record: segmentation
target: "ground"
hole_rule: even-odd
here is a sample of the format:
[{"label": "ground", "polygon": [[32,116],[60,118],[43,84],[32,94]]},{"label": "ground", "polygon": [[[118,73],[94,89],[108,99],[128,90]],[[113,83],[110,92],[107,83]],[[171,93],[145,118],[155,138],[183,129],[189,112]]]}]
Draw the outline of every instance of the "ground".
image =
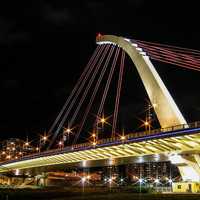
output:
[{"label": "ground", "polygon": [[165,200],[199,200],[200,198],[200,194],[142,194],[134,193],[129,190],[125,191],[126,190],[102,188],[101,189],[93,188],[85,188],[83,192],[83,188],[49,188],[44,189],[40,188],[42,189],[1,189],[0,192],[0,199],[5,200],[13,200],[17,199],[24,200],[41,200],[39,199],[47,200],[45,199],[52,200],[83,200],[81,199],[88,200],[102,200],[106,199],[113,200],[125,200],[123,199],[130,200]]}]

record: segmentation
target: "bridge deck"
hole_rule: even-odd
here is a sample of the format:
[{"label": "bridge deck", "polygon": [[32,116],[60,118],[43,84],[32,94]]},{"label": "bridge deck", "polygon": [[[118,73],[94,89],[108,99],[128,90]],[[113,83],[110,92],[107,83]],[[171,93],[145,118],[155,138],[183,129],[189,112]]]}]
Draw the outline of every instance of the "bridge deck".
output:
[{"label": "bridge deck", "polygon": [[180,153],[186,151],[200,151],[200,122],[195,122],[190,124],[171,127],[163,129],[159,129],[148,132],[142,132],[129,134],[125,136],[126,140],[121,140],[120,137],[104,139],[99,141],[95,147],[90,145],[92,143],[84,143],[66,147],[61,150],[56,149],[30,155],[24,157],[16,160],[12,160],[4,162],[0,164],[0,172],[2,172],[17,169],[21,169],[44,166],[85,161],[94,160],[117,158],[122,157],[137,156],[151,155],[155,154],[170,153]]}]

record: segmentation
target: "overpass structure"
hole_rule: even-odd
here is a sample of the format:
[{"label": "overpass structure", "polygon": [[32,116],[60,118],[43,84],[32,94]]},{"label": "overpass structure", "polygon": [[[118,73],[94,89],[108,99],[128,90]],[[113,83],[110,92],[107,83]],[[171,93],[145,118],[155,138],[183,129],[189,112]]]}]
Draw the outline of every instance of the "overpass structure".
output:
[{"label": "overpass structure", "polygon": [[99,140],[99,143],[95,147],[88,143],[79,144],[65,148],[61,150],[51,150],[31,155],[25,156],[23,158],[9,161],[0,164],[0,172],[5,173],[11,171],[29,169],[38,168],[48,166],[55,166],[79,163],[81,167],[89,167],[89,162],[93,161],[95,162],[104,161],[104,165],[116,165],[118,159],[129,158],[131,162],[142,163],[148,160],[154,162],[163,161],[171,161],[172,163],[177,165],[184,181],[190,180],[195,181],[200,181],[199,171],[200,173],[200,159],[199,155],[200,151],[200,122],[195,122],[191,124],[183,125],[156,130],[152,130],[151,132],[143,132],[128,134],[125,139],[117,138],[110,138]]},{"label": "overpass structure", "polygon": [[86,143],[69,146],[61,150],[51,150],[27,156],[20,159],[0,163],[0,172],[3,173],[10,171],[37,168],[47,166],[55,166],[63,164],[81,163],[83,167],[87,166],[87,162],[94,161],[104,160],[106,165],[115,165],[116,159],[131,158],[133,162],[145,162],[145,157],[151,157],[151,160],[156,162],[163,159],[168,160],[177,165],[180,171],[183,180],[197,181],[200,182],[200,123],[196,122],[191,124],[187,123],[172,97],[160,77],[150,60],[148,55],[143,50],[138,43],[133,40],[121,37],[110,35],[99,36],[96,37],[97,45],[112,45],[124,50],[130,57],[135,65],[143,83],[152,105],[156,102],[155,112],[160,123],[161,129],[147,132],[127,134],[122,138],[116,137],[99,140],[93,147],[90,143]]}]

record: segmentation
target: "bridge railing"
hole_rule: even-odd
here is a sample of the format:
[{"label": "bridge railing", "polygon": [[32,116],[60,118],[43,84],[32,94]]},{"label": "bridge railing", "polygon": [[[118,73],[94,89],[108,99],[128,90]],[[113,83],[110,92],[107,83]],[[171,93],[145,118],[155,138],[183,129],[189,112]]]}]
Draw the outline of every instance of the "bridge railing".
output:
[{"label": "bridge railing", "polygon": [[[118,143],[120,144],[124,142],[126,142],[131,139],[138,138],[142,138],[142,137],[154,135],[159,134],[163,134],[174,131],[178,131],[183,129],[200,128],[200,121],[196,121],[198,122],[195,122],[187,124],[183,124],[171,127],[162,128],[151,130],[140,132],[133,133],[127,134],[126,133],[125,138],[122,142],[122,140],[120,136],[112,138],[107,138],[99,140],[95,146],[96,147],[100,146],[104,144]],[[62,149],[54,149],[33,154],[24,156],[21,158],[16,159],[14,160],[10,160],[2,163],[8,163],[13,162],[17,160],[19,161],[22,160],[37,158],[37,157],[50,156],[52,155],[64,153],[76,151],[88,149],[92,147],[92,144],[88,142],[86,143],[76,144],[72,146],[68,146]]]}]

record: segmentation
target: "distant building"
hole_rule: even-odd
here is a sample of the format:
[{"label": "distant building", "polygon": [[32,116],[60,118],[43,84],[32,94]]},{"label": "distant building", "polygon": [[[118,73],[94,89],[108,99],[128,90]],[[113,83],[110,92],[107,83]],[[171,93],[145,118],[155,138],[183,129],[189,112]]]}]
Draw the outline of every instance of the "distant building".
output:
[{"label": "distant building", "polygon": [[0,151],[0,160],[2,161],[14,159],[17,159],[23,156],[34,152],[34,148],[29,144],[29,142],[16,138],[12,138],[5,140],[1,142]]}]

